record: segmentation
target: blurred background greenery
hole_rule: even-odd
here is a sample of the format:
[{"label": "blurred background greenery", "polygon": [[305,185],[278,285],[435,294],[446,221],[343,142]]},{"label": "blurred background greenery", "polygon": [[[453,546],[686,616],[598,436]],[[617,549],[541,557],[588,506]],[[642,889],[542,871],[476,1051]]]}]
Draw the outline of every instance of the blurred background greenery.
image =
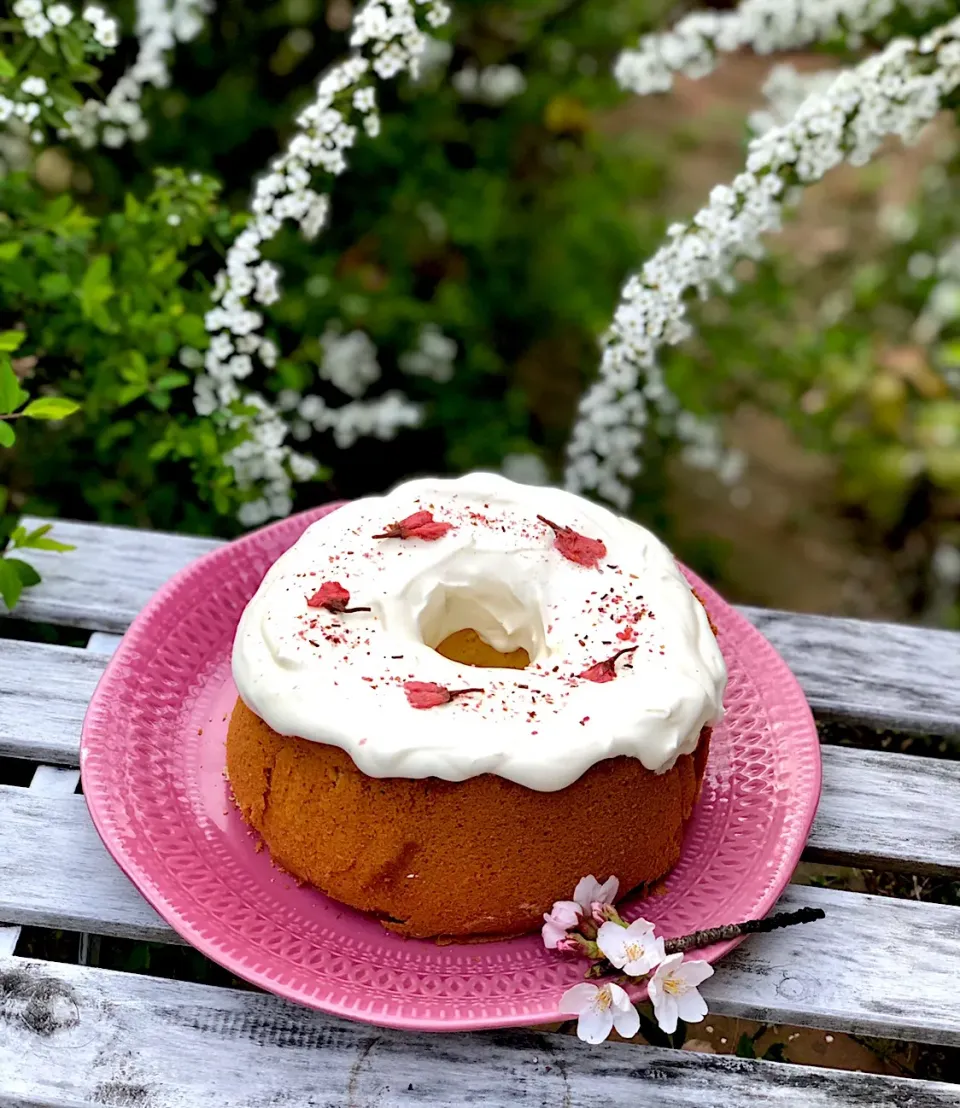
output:
[{"label": "blurred background greenery", "polygon": [[[313,244],[283,233],[270,252],[282,264],[284,295],[268,318],[284,355],[263,388],[274,397],[315,387],[325,333],[362,331],[373,342],[382,374],[371,393],[400,389],[425,408],[425,422],[390,439],[362,438],[346,447],[304,425],[304,448],[324,465],[319,481],[300,487],[295,507],[382,490],[408,475],[490,468],[535,481],[558,480],[575,405],[597,365],[597,338],[609,321],[623,278],[656,249],[670,220],[689,216],[742,165],[748,113],[760,106],[769,59],[735,58],[702,82],[681,81],[672,95],[635,101],[619,93],[608,73],[619,49],[675,11],[665,0],[458,0],[448,43],[432,50],[422,78],[383,92],[381,137],[357,144],[349,171],[335,183],[331,227]],[[736,601],[960,626],[960,211],[954,201],[960,158],[952,120],[943,118],[917,149],[891,151],[868,169],[841,171],[810,192],[766,261],[742,267],[738,290],[696,308],[697,338],[665,357],[666,375],[686,409],[715,418],[748,464],[734,488],[685,466],[669,437],[651,436],[632,511]],[[248,200],[252,178],[283,145],[320,72],[345,52],[350,0],[225,1],[198,40],[178,50],[170,88],[146,93],[151,136],[119,150],[47,149],[34,161],[2,148],[8,170],[0,180],[0,326],[27,330],[15,366],[32,394],[52,389],[83,402],[83,411],[62,424],[25,427],[14,449],[0,453],[0,496],[8,529],[22,511],[231,536],[240,530],[219,443],[192,407],[192,374],[177,359],[184,345],[202,349],[207,291]],[[426,326],[456,343],[453,371],[417,372],[403,356],[422,343]],[[104,69],[107,87],[130,59],[123,50]],[[791,58],[802,68],[843,62],[836,49],[829,58]],[[502,66],[488,93],[473,77]]]}]

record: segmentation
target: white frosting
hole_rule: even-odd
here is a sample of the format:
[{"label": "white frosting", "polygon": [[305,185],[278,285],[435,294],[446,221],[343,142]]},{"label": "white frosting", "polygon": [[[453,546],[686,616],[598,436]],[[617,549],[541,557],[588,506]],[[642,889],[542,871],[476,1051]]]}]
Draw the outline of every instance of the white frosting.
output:
[{"label": "white frosting", "polygon": [[[665,545],[637,524],[565,491],[520,485],[497,475],[476,473],[455,480],[411,480],[384,496],[358,499],[317,522],[271,567],[240,620],[233,651],[233,674],[243,701],[276,731],[341,747],[367,776],[461,780],[489,772],[543,792],[565,788],[600,760],[619,755],[635,756],[650,770],[663,771],[695,747],[703,726],[720,720],[727,672],[708,620]],[[527,649],[531,662],[525,670],[472,667],[450,661],[432,649],[450,633],[472,627],[496,650]],[[563,558],[540,515],[606,544],[606,554],[594,569]],[[388,525],[423,509],[454,527],[438,540],[375,538]],[[484,690],[429,709],[412,708],[403,689],[406,681],[433,682],[451,690],[479,686]],[[372,611],[343,614],[308,607],[306,601],[324,581],[337,581],[350,592],[350,606],[369,606]],[[615,679],[600,683],[577,676],[627,646],[638,648],[617,661]]]}]

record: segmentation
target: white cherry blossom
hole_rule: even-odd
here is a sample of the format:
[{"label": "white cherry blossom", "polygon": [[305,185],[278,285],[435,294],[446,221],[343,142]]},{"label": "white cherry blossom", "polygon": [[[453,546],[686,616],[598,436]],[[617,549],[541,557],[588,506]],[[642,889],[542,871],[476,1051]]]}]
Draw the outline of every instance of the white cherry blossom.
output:
[{"label": "white cherry blossom", "polygon": [[548,949],[556,949],[558,945],[566,936],[568,931],[576,927],[581,915],[581,906],[574,901],[559,901],[554,903],[550,912],[543,915],[544,923],[541,930],[544,946]]},{"label": "white cherry blossom", "polygon": [[612,982],[599,986],[586,982],[571,987],[563,994],[560,1004],[560,1012],[565,1015],[578,1015],[577,1035],[582,1041],[592,1044],[603,1042],[614,1028],[623,1038],[631,1038],[638,1032],[640,1024],[639,1014],[622,988]]},{"label": "white cherry blossom", "polygon": [[585,914],[589,915],[593,903],[598,902],[605,905],[614,904],[619,890],[619,881],[617,877],[611,876],[601,884],[592,874],[580,879],[574,891],[573,898],[581,907]]},{"label": "white cherry blossom", "polygon": [[697,986],[714,974],[713,966],[703,960],[685,961],[682,952],[668,956],[662,961],[648,984],[649,994],[658,1024],[663,1031],[672,1034],[676,1029],[679,1018],[688,1024],[702,1021],[708,1010],[706,1003],[698,992]]},{"label": "white cherry blossom", "polygon": [[663,939],[655,935],[654,925],[643,919],[638,919],[625,928],[616,922],[604,922],[599,929],[596,941],[601,952],[614,967],[623,970],[628,976],[645,976],[663,961],[665,956]]}]

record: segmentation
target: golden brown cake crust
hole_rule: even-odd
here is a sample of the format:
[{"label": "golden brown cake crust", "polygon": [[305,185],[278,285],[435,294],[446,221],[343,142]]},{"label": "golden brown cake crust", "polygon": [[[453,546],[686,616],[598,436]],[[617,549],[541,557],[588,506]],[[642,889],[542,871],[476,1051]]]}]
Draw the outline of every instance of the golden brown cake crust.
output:
[{"label": "golden brown cake crust", "polygon": [[380,917],[393,930],[416,937],[514,934],[534,930],[555,900],[568,899],[580,878],[592,873],[602,880],[616,874],[623,892],[658,880],[678,862],[686,820],[698,795],[708,752],[709,729],[705,728],[695,754],[682,756],[670,771],[657,775],[632,758],[618,757],[596,764],[573,784],[558,792],[539,792],[488,773],[456,784],[435,779],[371,778],[360,772],[348,755],[336,747],[277,734],[239,699],[230,720],[227,742],[227,773],[243,818],[260,833],[277,865],[337,900]]}]

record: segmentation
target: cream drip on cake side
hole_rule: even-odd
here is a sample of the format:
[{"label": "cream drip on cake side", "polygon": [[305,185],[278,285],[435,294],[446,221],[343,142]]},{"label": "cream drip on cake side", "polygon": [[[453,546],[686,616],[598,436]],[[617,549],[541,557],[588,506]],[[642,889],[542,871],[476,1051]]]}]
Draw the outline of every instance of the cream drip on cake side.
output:
[{"label": "cream drip on cake side", "polygon": [[[233,673],[240,696],[276,732],[341,747],[367,776],[462,780],[489,772],[542,792],[565,788],[600,760],[620,755],[636,757],[651,771],[664,771],[696,747],[702,727],[720,720],[727,670],[706,616],[666,547],[640,525],[562,490],[520,485],[493,474],[478,473],[459,478],[408,481],[385,495],[351,502],[315,524],[272,566],[241,617],[233,648]],[[448,634],[469,627],[500,652],[526,648],[531,663],[523,670],[472,667],[449,660],[433,650]],[[553,532],[538,515],[605,543],[606,553],[595,569],[570,561],[556,549]],[[453,527],[436,541],[373,537],[419,510]],[[408,680],[484,690],[426,710],[410,706],[404,689]],[[336,581],[350,592],[350,605],[371,609],[344,614],[309,607],[306,600],[326,581]],[[616,679],[598,683],[577,675],[632,646],[616,663]]]}]

